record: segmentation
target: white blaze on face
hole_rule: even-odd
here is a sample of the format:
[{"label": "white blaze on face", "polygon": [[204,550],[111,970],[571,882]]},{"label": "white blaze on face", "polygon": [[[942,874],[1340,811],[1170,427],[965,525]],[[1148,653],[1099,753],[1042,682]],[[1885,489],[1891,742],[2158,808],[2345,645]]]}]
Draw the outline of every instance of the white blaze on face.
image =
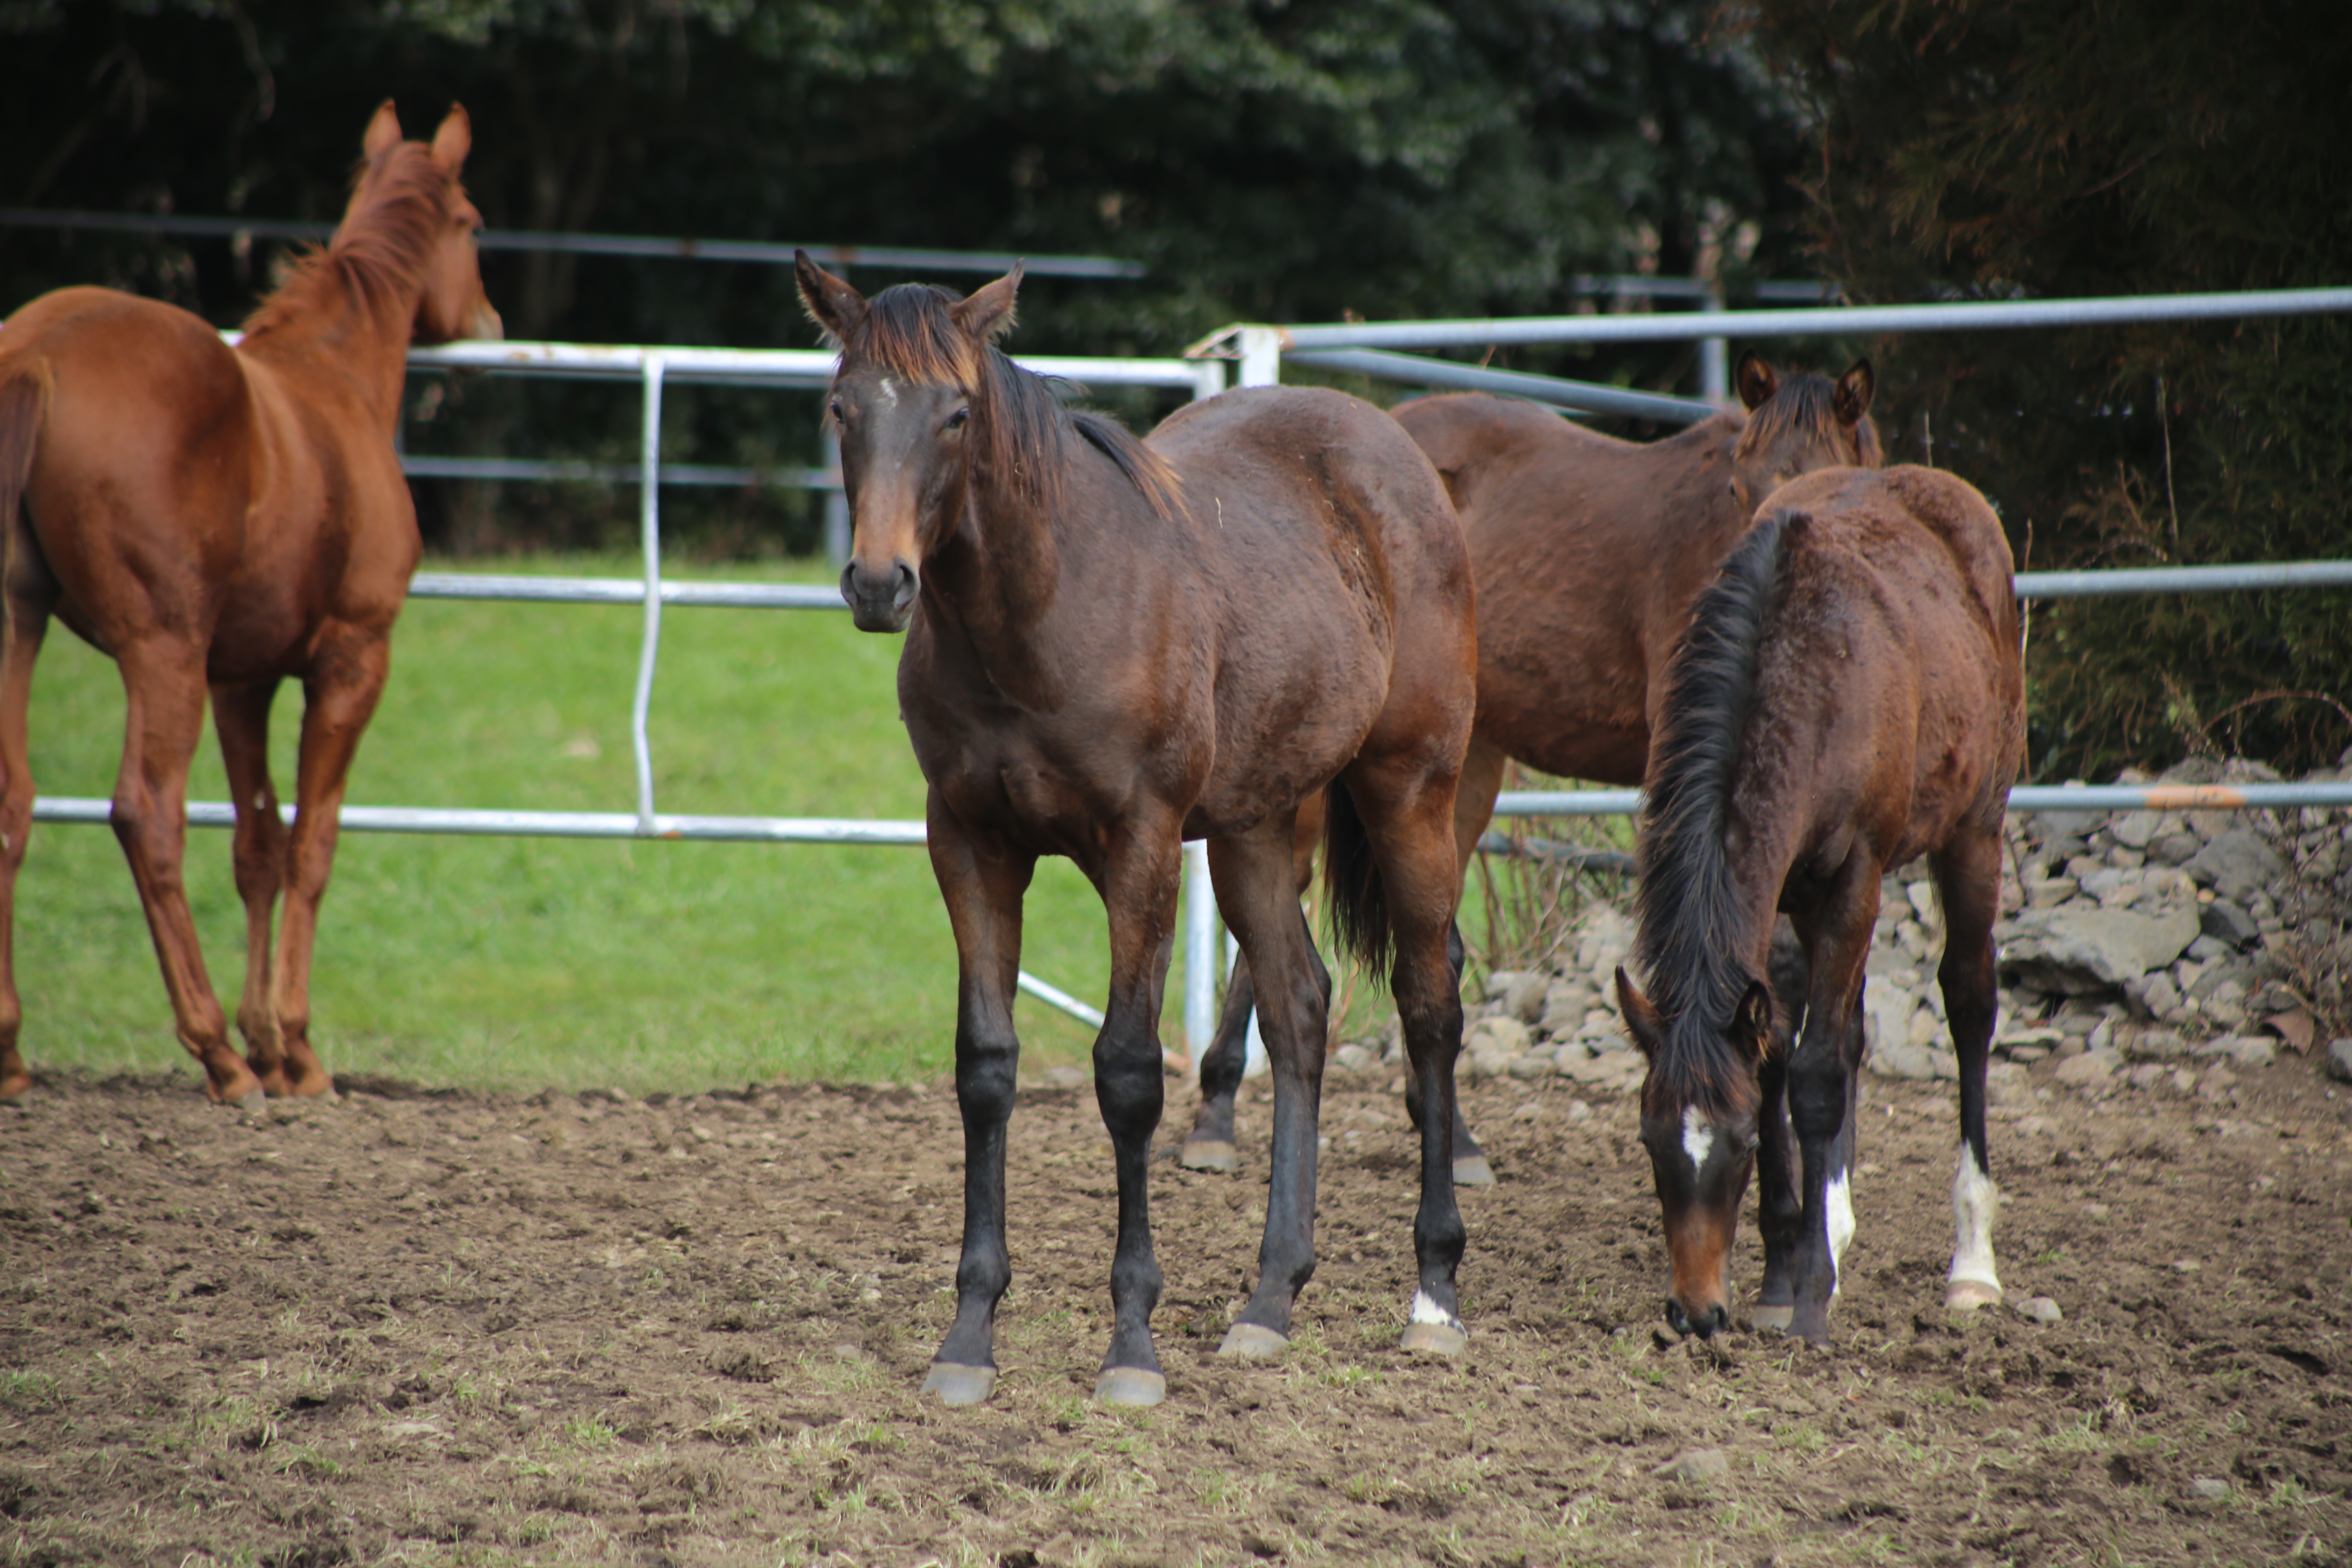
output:
[{"label": "white blaze on face", "polygon": [[1410,1321],[1413,1323],[1454,1327],[1460,1327],[1458,1320],[1438,1304],[1423,1290],[1417,1290],[1412,1305]]},{"label": "white blaze on face", "polygon": [[1962,1142],[1953,1192],[1953,1205],[1956,1225],[1956,1246],[1948,1278],[1953,1281],[1972,1281],[1988,1287],[1998,1295],[2000,1288],[1996,1270],[1992,1245],[1992,1227],[2000,1196],[1994,1184],[1979,1168],[1966,1144]]},{"label": "white blaze on face", "polygon": [[1851,1202],[1848,1173],[1841,1169],[1832,1178],[1826,1187],[1826,1226],[1832,1271],[1832,1297],[1836,1297],[1842,1283],[1842,1256],[1855,1234],[1856,1225]]},{"label": "white blaze on face", "polygon": [[1712,1152],[1716,1134],[1713,1126],[1706,1121],[1696,1106],[1689,1106],[1685,1110],[1682,1145],[1692,1164],[1694,1176],[1703,1173]]},{"label": "white blaze on face", "polygon": [[879,378],[877,390],[886,406],[894,406],[898,399],[898,395],[893,382],[888,376]]}]

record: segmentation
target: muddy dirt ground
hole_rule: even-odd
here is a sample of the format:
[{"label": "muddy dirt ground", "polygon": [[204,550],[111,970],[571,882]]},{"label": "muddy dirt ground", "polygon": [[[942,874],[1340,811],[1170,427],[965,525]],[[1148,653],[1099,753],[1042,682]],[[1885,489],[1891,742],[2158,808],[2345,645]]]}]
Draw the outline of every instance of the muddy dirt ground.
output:
[{"label": "muddy dirt ground", "polygon": [[[2006,1308],[1951,1322],[1939,1308],[1950,1237],[1951,1102],[1938,1086],[1867,1081],[1855,1240],[1831,1353],[1741,1331],[1708,1344],[1661,1342],[1662,1242],[1629,1100],[1498,1081],[1469,1094],[1502,1184],[1466,1195],[1468,1354],[1452,1364],[1409,1360],[1393,1349],[1409,1296],[1410,1144],[1387,1080],[1331,1084],[1317,1277],[1286,1363],[1238,1367],[1212,1355],[1253,1270],[1265,1165],[1254,1152],[1238,1178],[1155,1167],[1168,1403],[1148,1413],[1108,1413],[1087,1399],[1107,1333],[1112,1177],[1090,1092],[1031,1089],[1013,1124],[1014,1285],[1001,1319],[998,1393],[977,1411],[933,1408],[916,1390],[950,1308],[961,1147],[949,1089],[785,1086],[666,1100],[417,1094],[392,1082],[349,1082],[341,1103],[222,1111],[177,1079],[45,1079],[23,1108],[0,1112],[7,1182],[0,1196],[0,1562],[124,1563],[2341,1563],[2352,1559],[2352,1342],[2346,1327],[2352,1101],[2293,1058],[2243,1079],[2232,1102],[2026,1093],[1995,1110],[2000,1258],[2011,1301],[2050,1296],[2064,1319],[2045,1326]],[[1691,1449],[1720,1450],[1719,1474],[1658,1475]],[[1245,1102],[1243,1131],[1262,1144],[1267,1105]],[[1165,1147],[1192,1109],[1173,1085]]]}]

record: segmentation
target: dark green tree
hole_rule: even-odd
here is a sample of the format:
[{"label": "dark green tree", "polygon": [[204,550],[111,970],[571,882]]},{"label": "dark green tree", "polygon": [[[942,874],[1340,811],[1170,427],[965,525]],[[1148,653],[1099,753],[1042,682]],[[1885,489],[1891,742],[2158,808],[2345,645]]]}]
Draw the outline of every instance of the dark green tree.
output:
[{"label": "dark green tree", "polygon": [[[2352,11],[2325,0],[2242,5],[2212,0],[2095,0],[2067,6],[2013,0],[1760,0],[1752,17],[1765,51],[1805,100],[1819,153],[1807,184],[1818,264],[1863,300],[2123,295],[2342,285],[2352,280],[2352,229],[2339,151],[2352,133]],[[1918,334],[1882,346],[1883,400],[1908,419],[1899,455],[1956,468],[1999,503],[2019,554],[2037,566],[2342,558],[2352,542],[2352,441],[2337,405],[2352,329],[2342,316],[2050,333]],[[2299,766],[2331,761],[2352,739],[2352,594],[2302,592],[2056,603],[2034,613],[2029,661],[2038,773],[2095,773],[2219,744]]]}]

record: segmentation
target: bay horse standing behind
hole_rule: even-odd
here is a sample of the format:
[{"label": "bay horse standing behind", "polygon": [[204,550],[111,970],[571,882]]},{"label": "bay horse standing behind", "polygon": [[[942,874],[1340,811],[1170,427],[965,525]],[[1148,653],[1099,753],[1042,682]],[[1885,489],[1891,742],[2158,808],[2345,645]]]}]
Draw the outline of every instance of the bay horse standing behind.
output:
[{"label": "bay horse standing behind", "polygon": [[[1627,441],[1585,429],[1535,403],[1472,393],[1415,399],[1392,413],[1439,470],[1462,521],[1476,586],[1478,626],[1477,711],[1455,807],[1456,856],[1465,875],[1512,759],[1553,774],[1626,786],[1643,782],[1665,667],[1698,595],[1750,524],[1763,498],[1794,476],[1828,467],[1880,467],[1882,447],[1868,415],[1875,381],[1868,361],[1859,361],[1835,379],[1808,373],[1785,375],[1751,353],[1737,367],[1739,404],[1654,443]],[[1202,1102],[1181,1159],[1193,1168],[1234,1170],[1234,1100],[1241,1079],[1250,994],[1245,973],[1237,968],[1214,1043],[1201,1063]],[[1456,1181],[1484,1185],[1494,1174],[1465,1124],[1455,1127]]]},{"label": "bay horse standing behind", "polygon": [[1300,802],[1330,784],[1327,856],[1338,927],[1372,969],[1389,955],[1412,1073],[1436,1115],[1423,1128],[1410,1348],[1461,1349],[1454,1276],[1465,1241],[1452,1182],[1453,1073],[1463,1018],[1448,951],[1459,886],[1450,837],[1454,794],[1475,700],[1472,587],[1459,529],[1436,475],[1401,429],[1376,407],[1334,392],[1276,388],[1236,391],[1179,411],[1140,443],[1110,420],[1072,412],[992,343],[1011,324],[1020,269],[967,297],[906,285],[868,299],[801,256],[803,299],[843,354],[831,394],[855,534],[842,590],[861,629],[908,632],[898,677],[901,712],[927,784],[929,850],[958,944],[956,1077],[965,1131],[965,1215],[956,1313],[924,1386],[952,1405],[984,1399],[993,1384],[992,1315],[1011,1276],[1003,1233],[1005,1141],[1019,1054],[1013,1016],[1024,894],[1040,855],[1070,857],[1102,896],[1109,925],[1111,989],[1093,1054],[1097,1100],[1114,1147],[1119,1214],[1110,1283],[1115,1320],[1096,1395],[1108,1403],[1156,1404],[1166,1387],[1148,1323],[1161,1284],[1149,1228],[1148,1159],[1164,1094],[1158,1026],[1175,929],[1182,841],[1205,837],[1218,906],[1250,959],[1276,1087],[1272,1169],[1257,1285],[1223,1342],[1223,1354],[1272,1355],[1286,1346],[1294,1301],[1312,1274],[1319,1091],[1330,984],[1296,900],[1292,839]]},{"label": "bay horse standing behind", "polygon": [[[211,1098],[235,1103],[260,1094],[321,1095],[333,1087],[309,1038],[309,975],[317,910],[328,879],[347,772],[388,672],[389,637],[422,548],[394,442],[410,342],[500,335],[475,261],[479,217],[459,183],[471,136],[464,110],[453,108],[429,145],[404,142],[389,101],[368,124],[356,185],[336,235],[258,309],[235,350],[198,317],[166,304],[98,288],[70,288],[36,299],[0,327],[0,1100],[22,1095],[31,1081],[18,1048],[21,1009],[8,946],[35,793],[27,755],[27,710],[35,659],[52,616],[117,662],[127,698],[126,738],[110,819],[131,865],[184,1045],[204,1068]],[[235,805],[235,878],[247,917],[247,969],[237,1017],[250,1057],[236,1054],[202,961],[183,885],[185,784],[209,690]],[[267,725],[275,691],[289,677],[306,692],[294,826],[283,825],[268,763]],[[272,911],[282,889],[285,918],[272,950]]]},{"label": "bay horse standing behind", "polygon": [[[1674,1267],[1666,1316],[1678,1331],[1711,1334],[1729,1322],[1729,1248],[1750,1172],[1760,1168],[1759,1222],[1766,1255],[1757,1321],[1825,1345],[1843,1253],[1851,1239],[1857,1077],[1864,1048],[1862,988],[1885,871],[1928,856],[1948,931],[1938,974],[1958,1065],[1960,1147],[1948,1306],[1965,1310],[2001,1299],[1990,1237],[1995,1202],[1986,1143],[1986,1070],[1997,1005],[1992,928],[1999,913],[2001,822],[2024,748],[2021,645],[2010,551],[1992,510],[1973,488],[1943,471],[1907,467],[1817,472],[1781,488],[1701,599],[1668,671],[1642,818],[1635,961],[1647,973],[1647,996],[1619,969],[1620,1008],[1650,1064],[1640,1108]],[[1794,1047],[1780,1044],[1765,966],[1776,910],[1787,913],[1809,963],[1809,994]]]}]

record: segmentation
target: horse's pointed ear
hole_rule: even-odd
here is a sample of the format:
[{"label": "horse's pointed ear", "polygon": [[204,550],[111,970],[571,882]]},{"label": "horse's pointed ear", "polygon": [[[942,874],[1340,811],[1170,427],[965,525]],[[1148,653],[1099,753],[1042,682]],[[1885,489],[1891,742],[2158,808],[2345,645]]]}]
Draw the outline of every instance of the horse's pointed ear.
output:
[{"label": "horse's pointed ear", "polygon": [[447,114],[436,133],[431,145],[432,155],[439,165],[453,174],[460,171],[470,151],[471,142],[470,120],[462,105],[453,103]]},{"label": "horse's pointed ear", "polygon": [[1751,981],[1735,1011],[1731,1032],[1733,1043],[1743,1054],[1753,1059],[1769,1052],[1772,1039],[1772,1000],[1769,991],[1762,984]]},{"label": "horse's pointed ear", "polygon": [[1850,427],[1857,426],[1867,414],[1874,390],[1874,372],[1867,358],[1858,360],[1840,377],[1834,387],[1832,398],[1832,413],[1840,424]]},{"label": "horse's pointed ear", "polygon": [[986,342],[1011,330],[1014,323],[1016,294],[1025,269],[1024,262],[1017,260],[1009,273],[980,289],[950,308],[950,314],[975,342]]},{"label": "horse's pointed ear", "polygon": [[1615,983],[1621,1015],[1635,1045],[1646,1058],[1654,1061],[1664,1043],[1665,1029],[1663,1018],[1653,1005],[1633,984],[1622,964],[1615,971]]},{"label": "horse's pointed ear", "polygon": [[867,310],[866,300],[850,284],[822,268],[803,249],[796,249],[794,263],[800,295],[810,318],[824,331],[835,346],[842,346],[863,321]]},{"label": "horse's pointed ear", "polygon": [[402,141],[402,132],[393,100],[388,99],[378,107],[368,126],[363,140],[363,153],[372,160]]},{"label": "horse's pointed ear", "polygon": [[1777,374],[1770,364],[1751,350],[1743,353],[1735,372],[1735,383],[1742,405],[1751,412],[1769,398],[1777,388]]}]

